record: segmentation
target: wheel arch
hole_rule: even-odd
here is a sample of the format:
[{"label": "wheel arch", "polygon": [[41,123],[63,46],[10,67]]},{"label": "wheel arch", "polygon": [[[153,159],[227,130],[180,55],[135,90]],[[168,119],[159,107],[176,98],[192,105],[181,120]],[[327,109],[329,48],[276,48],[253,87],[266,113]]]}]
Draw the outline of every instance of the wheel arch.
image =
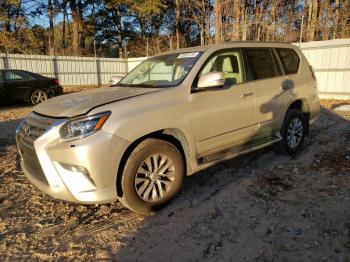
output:
[{"label": "wheel arch", "polygon": [[190,159],[190,148],[188,140],[184,133],[180,130],[176,128],[165,128],[167,129],[158,130],[140,137],[131,143],[125,151],[121,159],[120,163],[118,167],[116,183],[117,189],[117,194],[119,198],[123,194],[121,186],[121,181],[123,173],[124,168],[127,160],[131,153],[140,143],[146,139],[151,138],[155,138],[167,141],[174,145],[180,152],[182,156],[184,161],[185,169],[186,174],[192,174],[192,169]]},{"label": "wheel arch", "polygon": [[295,109],[300,110],[303,114],[307,123],[307,134],[309,131],[309,127],[308,127],[310,116],[310,106],[307,101],[308,100],[304,99],[300,98],[300,99],[295,100],[291,102],[285,114],[285,116],[290,109]]}]

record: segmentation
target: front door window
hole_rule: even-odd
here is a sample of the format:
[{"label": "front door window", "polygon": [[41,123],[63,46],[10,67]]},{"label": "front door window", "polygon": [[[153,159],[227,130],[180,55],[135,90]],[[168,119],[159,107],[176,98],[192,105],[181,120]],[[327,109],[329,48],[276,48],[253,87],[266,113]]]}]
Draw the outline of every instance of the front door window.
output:
[{"label": "front door window", "polygon": [[232,51],[227,51],[217,54],[210,58],[200,73],[199,76],[212,72],[223,72],[225,77],[225,85],[230,85],[239,84],[244,82],[243,73],[243,68],[240,53],[237,49]]}]

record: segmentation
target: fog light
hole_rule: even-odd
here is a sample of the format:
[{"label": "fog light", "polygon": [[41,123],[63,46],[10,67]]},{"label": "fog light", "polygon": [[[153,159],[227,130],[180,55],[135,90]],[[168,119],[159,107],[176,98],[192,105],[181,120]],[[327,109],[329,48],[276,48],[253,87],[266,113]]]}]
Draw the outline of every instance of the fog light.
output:
[{"label": "fog light", "polygon": [[60,163],[61,166],[65,169],[71,172],[78,172],[84,174],[94,186],[96,186],[95,183],[91,177],[88,171],[85,167],[73,165]]}]

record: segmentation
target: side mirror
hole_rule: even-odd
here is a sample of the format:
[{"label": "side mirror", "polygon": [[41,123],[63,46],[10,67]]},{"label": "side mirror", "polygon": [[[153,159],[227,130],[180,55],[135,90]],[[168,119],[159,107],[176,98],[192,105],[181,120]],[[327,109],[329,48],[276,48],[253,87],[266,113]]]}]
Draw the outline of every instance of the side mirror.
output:
[{"label": "side mirror", "polygon": [[121,76],[112,76],[110,79],[110,85],[114,85],[118,83],[122,78]]},{"label": "side mirror", "polygon": [[220,87],[224,86],[225,82],[224,72],[211,72],[201,76],[198,81],[197,88],[198,89],[202,89],[214,87]]}]

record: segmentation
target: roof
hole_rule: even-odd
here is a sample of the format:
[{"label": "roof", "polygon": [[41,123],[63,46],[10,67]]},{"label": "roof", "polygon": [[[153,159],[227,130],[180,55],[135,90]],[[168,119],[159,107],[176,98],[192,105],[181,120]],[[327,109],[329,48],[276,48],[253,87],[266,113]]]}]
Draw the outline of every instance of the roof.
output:
[{"label": "roof", "polygon": [[210,49],[215,48],[220,48],[239,47],[243,47],[247,46],[252,47],[278,47],[289,46],[293,45],[289,42],[273,41],[228,41],[221,43],[202,46],[198,46],[186,48],[182,48],[165,52],[158,55],[160,55],[177,53],[196,52],[203,52]]}]

